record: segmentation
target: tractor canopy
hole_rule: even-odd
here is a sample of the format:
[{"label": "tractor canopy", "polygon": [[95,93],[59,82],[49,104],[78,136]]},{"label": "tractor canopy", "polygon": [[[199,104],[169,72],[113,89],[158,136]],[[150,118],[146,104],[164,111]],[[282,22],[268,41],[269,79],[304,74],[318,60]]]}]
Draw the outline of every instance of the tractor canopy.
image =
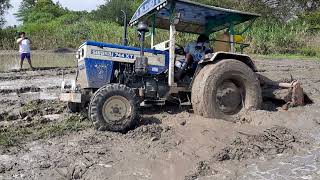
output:
[{"label": "tractor canopy", "polygon": [[145,0],[140,6],[135,13],[132,18],[129,24],[132,26],[136,24],[140,21],[144,21],[155,28],[165,29],[169,30],[170,26],[174,21],[178,19],[178,22],[175,22],[175,27],[177,31],[197,34],[201,34],[205,33],[208,34],[238,25],[247,21],[253,21],[261,15],[257,14],[228,9],[201,4],[199,3],[186,0]]}]

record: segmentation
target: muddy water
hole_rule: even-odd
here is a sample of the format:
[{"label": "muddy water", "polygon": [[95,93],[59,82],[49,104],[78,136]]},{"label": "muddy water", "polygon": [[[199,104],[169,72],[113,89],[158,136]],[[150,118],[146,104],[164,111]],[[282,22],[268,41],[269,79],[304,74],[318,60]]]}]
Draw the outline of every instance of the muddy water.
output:
[{"label": "muddy water", "polygon": [[[32,62],[34,67],[72,67],[76,65],[74,53],[58,53],[42,51],[35,51],[31,53]],[[0,51],[0,71],[5,71],[17,69],[20,67],[19,62],[20,64],[20,60],[19,53],[15,51]],[[24,68],[29,68],[28,64],[26,61],[24,64]]]},{"label": "muddy water", "polygon": [[[320,179],[320,148],[319,144],[320,142],[318,138],[315,147],[310,150],[305,150],[293,156],[286,156],[280,155],[275,159],[269,160],[265,159],[257,161],[247,165],[246,169],[240,170],[239,174],[238,179],[249,180],[261,180],[259,179],[268,180],[279,179],[283,180],[288,179],[306,179],[310,180],[315,179]],[[317,136],[320,134],[317,132]]]},{"label": "muddy water", "polygon": [[254,180],[261,179],[267,180],[280,179],[320,179],[320,148],[307,152],[305,154],[300,156],[298,155],[284,159],[279,160],[278,158],[273,160],[260,163],[256,163],[248,165],[245,175],[240,176],[239,179],[246,179],[244,180],[252,179],[256,179]]}]

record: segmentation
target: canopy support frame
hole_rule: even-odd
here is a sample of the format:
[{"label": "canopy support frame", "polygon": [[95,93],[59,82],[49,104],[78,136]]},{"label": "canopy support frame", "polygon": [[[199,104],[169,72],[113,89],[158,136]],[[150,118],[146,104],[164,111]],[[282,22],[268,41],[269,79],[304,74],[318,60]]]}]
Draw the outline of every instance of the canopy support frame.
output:
[{"label": "canopy support frame", "polygon": [[155,37],[156,33],[156,29],[155,25],[156,21],[156,14],[153,14],[152,19],[152,23],[151,38],[151,48],[155,47],[154,46]]},{"label": "canopy support frame", "polygon": [[175,56],[175,33],[176,35],[175,20],[176,16],[175,15],[175,2],[173,2],[171,3],[170,12],[170,17],[169,22],[170,20],[170,33],[169,42],[170,40],[169,49],[169,70],[168,83],[170,87],[176,87],[177,85],[174,80]]}]

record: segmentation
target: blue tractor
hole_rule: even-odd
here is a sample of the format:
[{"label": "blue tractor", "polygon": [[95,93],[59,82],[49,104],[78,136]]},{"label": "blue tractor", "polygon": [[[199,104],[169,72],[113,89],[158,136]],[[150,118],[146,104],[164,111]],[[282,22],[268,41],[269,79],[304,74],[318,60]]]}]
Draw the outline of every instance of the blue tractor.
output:
[{"label": "blue tractor", "polygon": [[[249,56],[236,52],[236,47],[243,47],[247,45],[239,43],[239,35],[247,29],[240,33],[235,33],[235,26],[245,23],[249,27],[259,15],[227,9],[209,6],[186,0],[145,0],[137,10],[130,22],[129,26],[137,26],[141,47],[135,47],[127,46],[126,37],[123,45],[118,45],[99,42],[88,41],[81,45],[77,53],[78,68],[76,78],[70,89],[66,89],[64,81],[60,99],[69,103],[69,109],[74,112],[87,108],[89,118],[94,124],[97,130],[104,131],[104,130],[120,132],[126,131],[135,125],[139,114],[138,110],[142,106],[164,105],[168,101],[176,101],[182,104],[190,104],[196,114],[206,117],[223,119],[233,121],[238,113],[251,109],[258,109],[262,101],[262,96],[260,82],[255,65]],[[183,61],[185,57],[183,46],[176,43],[177,33],[202,34],[210,35],[221,30],[225,30],[222,40],[210,39],[215,42],[214,52],[208,52],[197,65],[196,69],[187,74],[188,69],[179,69],[176,64]],[[168,40],[155,44],[156,29],[168,30]],[[185,72],[184,78],[179,80],[175,79],[175,74]],[[145,38],[150,38],[151,48],[145,48]],[[147,24],[151,26],[150,31]]]}]

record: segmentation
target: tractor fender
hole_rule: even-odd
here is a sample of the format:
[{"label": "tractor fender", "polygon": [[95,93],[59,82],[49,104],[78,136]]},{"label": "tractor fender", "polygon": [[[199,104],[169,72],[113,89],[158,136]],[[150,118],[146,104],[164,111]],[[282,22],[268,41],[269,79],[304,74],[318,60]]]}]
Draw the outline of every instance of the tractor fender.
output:
[{"label": "tractor fender", "polygon": [[217,53],[213,53],[211,58],[205,59],[200,61],[199,64],[199,65],[203,67],[204,66],[207,64],[211,64],[214,63],[214,64],[222,60],[227,59],[231,59],[238,60],[244,63],[249,67],[255,72],[257,72],[257,69],[251,58],[247,55],[243,54],[232,53],[228,52],[215,52]]}]

